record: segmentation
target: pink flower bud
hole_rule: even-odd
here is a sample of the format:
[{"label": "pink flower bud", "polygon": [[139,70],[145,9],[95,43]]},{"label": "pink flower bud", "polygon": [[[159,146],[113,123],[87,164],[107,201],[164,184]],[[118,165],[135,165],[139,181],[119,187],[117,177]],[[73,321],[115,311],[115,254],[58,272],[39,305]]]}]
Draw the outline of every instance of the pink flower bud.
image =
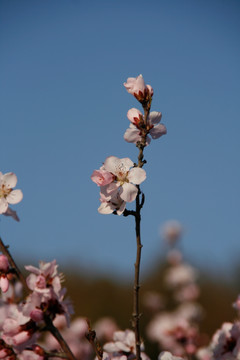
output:
[{"label": "pink flower bud", "polygon": [[19,345],[27,341],[28,341],[31,336],[28,331],[23,331],[17,334],[13,337],[13,341],[14,345]]},{"label": "pink flower bud", "polygon": [[7,292],[7,291],[9,287],[9,282],[7,278],[8,277],[2,276],[1,275],[0,282],[0,287],[3,293]]},{"label": "pink flower bud", "polygon": [[93,174],[91,176],[92,181],[96,183],[99,186],[104,186],[111,183],[114,179],[114,175],[109,172],[105,170],[94,170]]},{"label": "pink flower bud", "polygon": [[2,349],[0,351],[0,359],[2,359],[6,358],[6,357],[8,354],[8,352],[6,348]]},{"label": "pink flower bud", "polygon": [[0,271],[7,272],[9,268],[9,263],[7,257],[4,255],[0,255]]},{"label": "pink flower bud", "polygon": [[33,309],[35,310],[31,311],[30,316],[33,321],[38,322],[43,320],[43,311],[39,309]]}]

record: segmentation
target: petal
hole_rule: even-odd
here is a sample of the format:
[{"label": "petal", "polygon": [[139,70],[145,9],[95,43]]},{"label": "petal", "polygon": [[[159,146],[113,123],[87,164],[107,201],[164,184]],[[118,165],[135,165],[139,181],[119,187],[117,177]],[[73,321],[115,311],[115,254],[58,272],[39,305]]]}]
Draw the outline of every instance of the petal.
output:
[{"label": "petal", "polygon": [[105,202],[103,203],[102,203],[98,209],[98,212],[102,214],[109,214],[113,213],[114,209],[115,210],[114,206],[110,203]]},{"label": "petal", "polygon": [[105,160],[104,165],[105,169],[110,172],[117,176],[120,172],[124,174],[125,173],[129,171],[130,167],[131,167],[135,164],[128,158],[124,158],[120,159],[114,156],[110,156]]},{"label": "petal", "polygon": [[0,288],[1,288],[3,293],[7,292],[7,291],[9,287],[9,282],[7,278],[8,277],[2,276],[0,279]]},{"label": "petal", "polygon": [[40,269],[35,267],[31,265],[26,265],[25,268],[26,270],[33,273],[38,275],[42,273],[41,272]]},{"label": "petal", "polygon": [[26,282],[29,289],[31,290],[35,290],[36,285],[37,277],[36,275],[32,273],[33,274],[31,274],[26,278]]},{"label": "petal", "polygon": [[143,116],[141,112],[137,109],[136,108],[132,108],[127,112],[127,116],[129,120],[133,123],[137,122],[134,119],[134,118],[139,119],[141,115],[142,116]]},{"label": "petal", "polygon": [[163,113],[154,111],[150,113],[148,117],[148,121],[150,125],[152,125],[156,124],[160,122],[162,117],[162,114]]},{"label": "petal", "polygon": [[104,166],[105,170],[106,170],[114,174],[115,176],[116,174],[116,170],[117,164],[118,164],[120,159],[114,156],[111,156],[107,157],[104,163]]},{"label": "petal", "polygon": [[135,185],[128,183],[124,183],[121,188],[120,191],[120,196],[123,200],[127,202],[131,202],[134,201],[137,195],[138,191],[137,187]]},{"label": "petal", "polygon": [[8,188],[14,188],[16,186],[17,182],[17,177],[14,173],[10,172],[5,174],[2,177],[2,183]]},{"label": "petal", "polygon": [[15,204],[19,203],[22,199],[23,198],[23,194],[21,190],[14,190],[10,192],[10,193],[6,198],[7,202],[10,204]]},{"label": "petal", "polygon": [[110,200],[112,196],[114,196],[118,190],[120,183],[119,182],[115,182],[105,186],[101,186],[100,189],[100,196],[102,197],[103,194],[103,199],[106,201]]},{"label": "petal", "polygon": [[129,171],[128,178],[129,181],[137,185],[141,184],[146,178],[146,174],[145,170],[141,168],[136,167],[134,168],[133,168]]},{"label": "petal", "polygon": [[2,214],[6,212],[8,207],[8,204],[5,198],[1,198],[0,201],[0,214]]},{"label": "petal", "polygon": [[149,131],[151,132],[149,132],[153,139],[156,139],[167,133],[167,130],[165,126],[166,125],[160,124],[156,125]]},{"label": "petal", "polygon": [[133,129],[134,128],[128,128],[125,133],[124,136],[125,141],[129,142],[130,143],[137,143],[137,141],[141,141],[141,137],[140,132],[137,128]]}]

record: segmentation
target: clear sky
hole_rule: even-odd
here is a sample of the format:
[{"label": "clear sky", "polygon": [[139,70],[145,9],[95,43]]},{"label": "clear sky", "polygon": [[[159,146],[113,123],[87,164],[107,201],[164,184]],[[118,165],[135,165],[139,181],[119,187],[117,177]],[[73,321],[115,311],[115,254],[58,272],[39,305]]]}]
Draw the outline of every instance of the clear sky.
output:
[{"label": "clear sky", "polygon": [[152,110],[161,111],[169,134],[152,142],[145,152],[147,180],[141,185],[147,199],[142,213],[143,269],[148,269],[161,255],[163,248],[159,235],[159,226],[169,219],[180,220],[186,229],[183,245],[186,256],[201,265],[226,271],[239,259],[240,249],[239,189],[240,179],[239,155],[240,151],[240,44],[240,0],[99,1],[61,0],[0,0],[0,91],[1,105],[0,172],[14,171],[18,177],[18,186],[24,193],[24,200],[14,207],[21,219],[20,224],[1,215],[0,234],[10,246],[14,256],[30,259],[35,265],[38,260],[56,260],[61,264],[75,264],[86,269],[127,277],[132,275],[135,253],[134,218],[98,214],[99,190],[90,179],[92,171],[99,168],[107,156],[129,157],[136,162],[137,152],[135,145],[124,142],[123,135],[129,124],[126,114],[129,108],[140,107],[134,97],[127,93],[122,84],[127,78],[143,74],[145,81],[154,88]]}]

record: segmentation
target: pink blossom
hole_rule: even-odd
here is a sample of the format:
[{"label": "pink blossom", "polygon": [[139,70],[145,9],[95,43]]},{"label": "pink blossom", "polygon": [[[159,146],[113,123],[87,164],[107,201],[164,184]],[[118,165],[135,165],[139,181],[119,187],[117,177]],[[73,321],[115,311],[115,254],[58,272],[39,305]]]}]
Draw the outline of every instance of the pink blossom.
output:
[{"label": "pink blossom", "polygon": [[26,266],[25,265],[26,271],[27,270],[33,273],[29,275],[26,280],[28,287],[33,291],[35,291],[41,293],[48,293],[52,290],[49,289],[52,288],[57,295],[61,289],[61,281],[60,277],[57,272],[57,269],[58,265],[56,265],[56,260],[51,261],[53,262],[46,263],[41,261],[39,264],[39,268],[30,265]]},{"label": "pink blossom", "polygon": [[140,75],[135,78],[128,78],[124,85],[127,91],[131,94],[135,96],[138,101],[143,102],[149,100],[153,95],[153,90],[151,86],[149,85],[145,85],[145,83],[142,75]]},{"label": "pink blossom", "polygon": [[[128,329],[124,331],[118,331],[114,332],[113,339],[113,341],[111,342],[106,343],[103,348],[104,351],[111,354],[112,352],[114,355],[114,359],[119,356],[129,354],[127,355],[135,354],[136,352],[136,348],[135,335],[133,331]],[[149,360],[149,359],[145,353],[141,353],[141,356],[143,360]],[[144,350],[144,347],[142,343],[141,346],[141,350]]]},{"label": "pink blossom", "polygon": [[187,264],[181,263],[183,264],[178,264],[174,266],[173,266],[167,270],[165,278],[165,281],[170,288],[174,288],[187,285],[194,282],[197,278],[197,271],[191,266]]},{"label": "pink blossom", "polygon": [[9,269],[9,265],[8,258],[4,255],[0,255],[0,271],[6,273]]},{"label": "pink blossom", "polygon": [[1,171],[0,174],[0,214],[2,214],[6,212],[8,208],[8,204],[15,204],[21,201],[23,197],[22,191],[20,190],[13,190],[17,183],[17,178],[15,174],[11,172],[4,174],[3,175]]},{"label": "pink blossom", "polygon": [[224,323],[220,329],[214,334],[211,345],[210,345],[213,352],[213,360],[235,360],[240,358],[240,322],[233,323],[235,324],[229,323]]},{"label": "pink blossom", "polygon": [[99,186],[103,186],[111,183],[114,179],[114,175],[109,172],[105,170],[99,169],[101,170],[94,170],[93,174],[91,176],[92,181],[96,183]]},{"label": "pink blossom", "polygon": [[113,340],[113,336],[114,334],[118,329],[118,327],[114,319],[113,319],[109,317],[104,317],[102,318],[101,318],[95,323],[93,327],[95,330],[97,334],[99,340],[105,339],[103,340],[108,341],[109,341]]},{"label": "pink blossom", "polygon": [[142,140],[142,136],[146,136],[146,144],[148,145],[151,140],[149,136],[144,134],[150,134],[153,139],[156,139],[167,133],[165,125],[159,123],[161,120],[162,116],[161,112],[157,112],[155,111],[150,113],[146,122],[143,115],[138,109],[133,108],[128,111],[127,116],[131,123],[129,128],[126,131],[124,135],[124,139],[128,142],[132,143],[136,143]]},{"label": "pink blossom", "polygon": [[9,287],[9,282],[7,276],[7,274],[9,270],[9,263],[7,257],[4,255],[0,255],[0,289],[1,289],[3,293],[7,292]]},{"label": "pink blossom", "polygon": [[138,167],[133,167],[134,163],[128,158],[124,158],[120,159],[114,156],[109,156],[104,163],[104,168],[111,173],[116,177],[115,183],[107,185],[102,189],[101,187],[101,191],[107,198],[107,194],[110,188],[109,196],[109,200],[119,189],[119,194],[122,200],[127,201],[125,202],[130,202],[134,201],[138,193],[138,189],[135,185],[141,184],[146,178],[146,171]]},{"label": "pink blossom", "polygon": [[6,276],[5,275],[1,275],[0,280],[0,287],[3,293],[7,292],[9,287],[9,282]]},{"label": "pink blossom", "polygon": [[183,232],[183,228],[180,222],[176,220],[169,220],[162,226],[161,233],[163,237],[169,244],[170,245],[174,245],[180,238]]},{"label": "pink blossom", "polygon": [[150,339],[159,343],[160,347],[173,352],[177,356],[183,356],[187,353],[191,354],[195,353],[197,349],[196,342],[198,334],[198,329],[190,323],[189,319],[180,311],[176,310],[175,312],[165,312],[155,316],[149,324],[147,328],[147,334]]}]

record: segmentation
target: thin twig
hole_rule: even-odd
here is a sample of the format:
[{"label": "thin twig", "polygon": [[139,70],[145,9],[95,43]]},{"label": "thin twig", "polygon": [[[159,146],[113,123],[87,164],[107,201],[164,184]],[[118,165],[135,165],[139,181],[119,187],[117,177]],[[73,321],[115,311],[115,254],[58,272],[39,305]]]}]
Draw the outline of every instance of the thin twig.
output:
[{"label": "thin twig", "polygon": [[88,331],[85,335],[86,338],[92,346],[95,353],[98,359],[98,360],[102,360],[103,356],[103,351],[101,346],[98,340],[97,341],[96,333],[91,327],[91,325],[89,319],[86,319],[86,321],[88,325]]},{"label": "thin twig", "polygon": [[46,329],[53,335],[60,345],[62,349],[65,353],[68,360],[76,360],[76,359],[69,347],[67,343],[66,343],[58,329],[53,325],[52,321],[49,316],[45,316],[44,318],[46,325]]}]

